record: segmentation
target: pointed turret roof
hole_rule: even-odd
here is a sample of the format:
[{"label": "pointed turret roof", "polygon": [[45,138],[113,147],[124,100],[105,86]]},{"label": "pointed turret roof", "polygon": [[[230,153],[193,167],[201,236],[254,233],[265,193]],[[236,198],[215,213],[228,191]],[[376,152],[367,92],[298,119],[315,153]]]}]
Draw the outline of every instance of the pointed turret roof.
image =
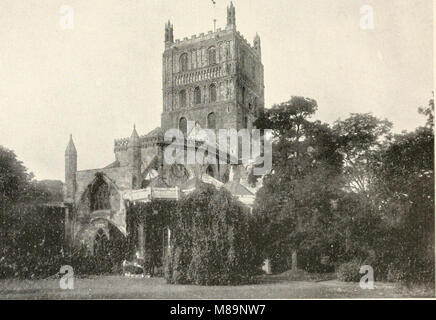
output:
[{"label": "pointed turret roof", "polygon": [[72,136],[72,134],[70,134],[70,139],[68,143],[67,147],[65,151],[65,155],[73,155],[71,154],[77,155],[77,151],[74,144]]},{"label": "pointed turret roof", "polygon": [[136,126],[135,124],[131,135],[129,139],[128,146],[139,146],[139,138],[138,134],[136,130]]}]

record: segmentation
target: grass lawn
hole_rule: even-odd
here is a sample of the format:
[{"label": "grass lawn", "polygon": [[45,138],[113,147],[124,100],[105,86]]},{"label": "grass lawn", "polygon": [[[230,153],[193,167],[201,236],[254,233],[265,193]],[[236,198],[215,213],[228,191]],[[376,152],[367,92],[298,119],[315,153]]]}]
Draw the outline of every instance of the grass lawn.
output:
[{"label": "grass lawn", "polygon": [[148,278],[142,279],[126,278],[122,276],[96,276],[85,278],[75,278],[74,290],[61,290],[59,284],[59,279],[31,280],[0,280],[0,299],[288,299],[311,298],[381,298],[434,297],[434,290],[417,287],[413,288],[406,288],[398,284],[375,282],[374,290],[364,290],[360,288],[358,283],[347,283],[336,280],[330,275],[326,275],[319,277],[313,276],[309,278],[301,277],[295,281],[295,275],[285,273],[280,275],[262,276],[258,278],[257,284],[234,286],[209,286],[183,285],[168,285],[163,278]]}]

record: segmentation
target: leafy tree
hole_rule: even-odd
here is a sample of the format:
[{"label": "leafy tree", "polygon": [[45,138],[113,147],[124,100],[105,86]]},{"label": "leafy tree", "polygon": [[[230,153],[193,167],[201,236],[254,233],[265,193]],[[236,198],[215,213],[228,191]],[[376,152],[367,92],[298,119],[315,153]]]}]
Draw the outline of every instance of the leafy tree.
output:
[{"label": "leafy tree", "polygon": [[[18,159],[13,151],[0,146],[0,238],[2,242],[0,249],[0,277],[16,276],[27,277],[46,276],[59,266],[53,262],[60,259],[64,226],[60,222],[63,216],[59,209],[45,207],[38,204],[56,199],[54,191],[43,182],[37,182]],[[56,184],[57,193],[57,201],[59,198],[59,193],[62,189],[62,182]]]},{"label": "leafy tree", "polygon": [[289,267],[291,254],[299,250],[317,252],[313,255],[318,261],[322,253],[321,244],[331,241],[325,236],[331,228],[331,203],[337,198],[341,167],[341,156],[337,151],[337,140],[333,132],[327,125],[317,121],[309,121],[311,117],[317,109],[317,104],[315,100],[302,97],[293,97],[288,101],[263,112],[255,124],[259,129],[272,129],[273,139],[273,171],[263,178],[263,187],[257,192],[257,210],[260,216],[261,223],[265,225],[263,236],[264,255],[271,258],[275,266],[280,266],[280,270]]},{"label": "leafy tree", "polygon": [[418,112],[423,115],[427,116],[426,128],[427,127],[431,129],[434,129],[434,98],[433,98],[429,100],[429,103],[428,107],[424,108],[422,107],[418,108]]},{"label": "leafy tree", "polygon": [[342,174],[343,192],[337,204],[338,206],[335,214],[337,230],[340,239],[342,239],[341,252],[337,252],[338,259],[348,261],[354,257],[363,260],[374,254],[373,249],[375,245],[373,242],[379,229],[379,225],[381,217],[380,206],[384,198],[383,192],[377,188],[378,170],[382,163],[381,153],[386,147],[391,134],[392,123],[385,119],[381,120],[369,113],[362,114],[354,113],[344,120],[337,120],[332,127],[337,138],[339,151],[343,158],[343,170]]},{"label": "leafy tree", "polygon": [[344,187],[349,191],[363,194],[367,193],[370,198],[369,192],[376,174],[375,170],[379,164],[380,160],[378,157],[389,135],[393,124],[386,119],[382,120],[377,118],[369,113],[363,114],[352,113],[346,120],[337,120],[332,128],[338,137],[338,141],[340,148],[340,152],[343,156],[344,162]]},{"label": "leafy tree", "polygon": [[0,146],[0,203],[3,204],[17,202],[22,196],[23,194],[28,188],[33,175],[27,173],[27,169],[23,166],[22,162],[18,160],[14,152],[4,147]]},{"label": "leafy tree", "polygon": [[383,164],[379,171],[379,179],[378,184],[385,194],[383,211],[391,229],[397,229],[403,236],[398,239],[397,246],[401,246],[401,255],[397,254],[395,268],[401,270],[404,279],[415,280],[434,279],[434,150],[434,134],[431,126],[417,128],[414,132],[396,135],[390,145],[383,154]]}]

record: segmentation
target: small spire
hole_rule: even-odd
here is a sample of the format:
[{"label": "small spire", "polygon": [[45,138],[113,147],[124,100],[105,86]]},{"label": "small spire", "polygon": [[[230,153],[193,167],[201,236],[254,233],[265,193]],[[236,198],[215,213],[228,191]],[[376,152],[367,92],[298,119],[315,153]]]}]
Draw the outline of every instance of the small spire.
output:
[{"label": "small spire", "polygon": [[169,22],[165,24],[165,43],[168,45],[174,42],[173,27],[173,26],[170,21],[170,20],[167,21]]},{"label": "small spire", "polygon": [[232,2],[230,2],[230,6],[227,7],[227,28],[233,29],[236,27],[236,23],[235,8]]},{"label": "small spire", "polygon": [[259,56],[261,56],[261,42],[260,37],[256,31],[256,35],[255,35],[253,44],[255,49],[258,53]]},{"label": "small spire", "polygon": [[77,150],[76,149],[73,141],[72,134],[70,134],[70,138],[66,149],[65,151],[65,155],[68,155],[77,154]]},{"label": "small spire", "polygon": [[139,146],[139,138],[138,134],[136,130],[136,126],[134,123],[133,128],[133,130],[129,140],[128,146]]}]

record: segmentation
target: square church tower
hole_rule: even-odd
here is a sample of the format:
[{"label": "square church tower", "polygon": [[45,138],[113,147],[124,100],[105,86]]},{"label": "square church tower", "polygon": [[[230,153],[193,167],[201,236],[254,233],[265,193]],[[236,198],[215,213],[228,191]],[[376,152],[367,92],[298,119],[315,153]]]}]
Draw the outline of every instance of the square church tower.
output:
[{"label": "square church tower", "polygon": [[161,126],[164,131],[173,128],[178,128],[186,133],[187,121],[193,121],[202,128],[219,129],[232,129],[251,128],[258,113],[264,106],[264,68],[261,61],[261,52],[260,37],[256,34],[252,46],[236,29],[235,9],[232,3],[227,9],[227,24],[224,30],[219,29],[181,40],[174,40],[173,31],[173,26],[169,21],[165,28],[165,50],[163,54],[163,110],[161,118]]}]

